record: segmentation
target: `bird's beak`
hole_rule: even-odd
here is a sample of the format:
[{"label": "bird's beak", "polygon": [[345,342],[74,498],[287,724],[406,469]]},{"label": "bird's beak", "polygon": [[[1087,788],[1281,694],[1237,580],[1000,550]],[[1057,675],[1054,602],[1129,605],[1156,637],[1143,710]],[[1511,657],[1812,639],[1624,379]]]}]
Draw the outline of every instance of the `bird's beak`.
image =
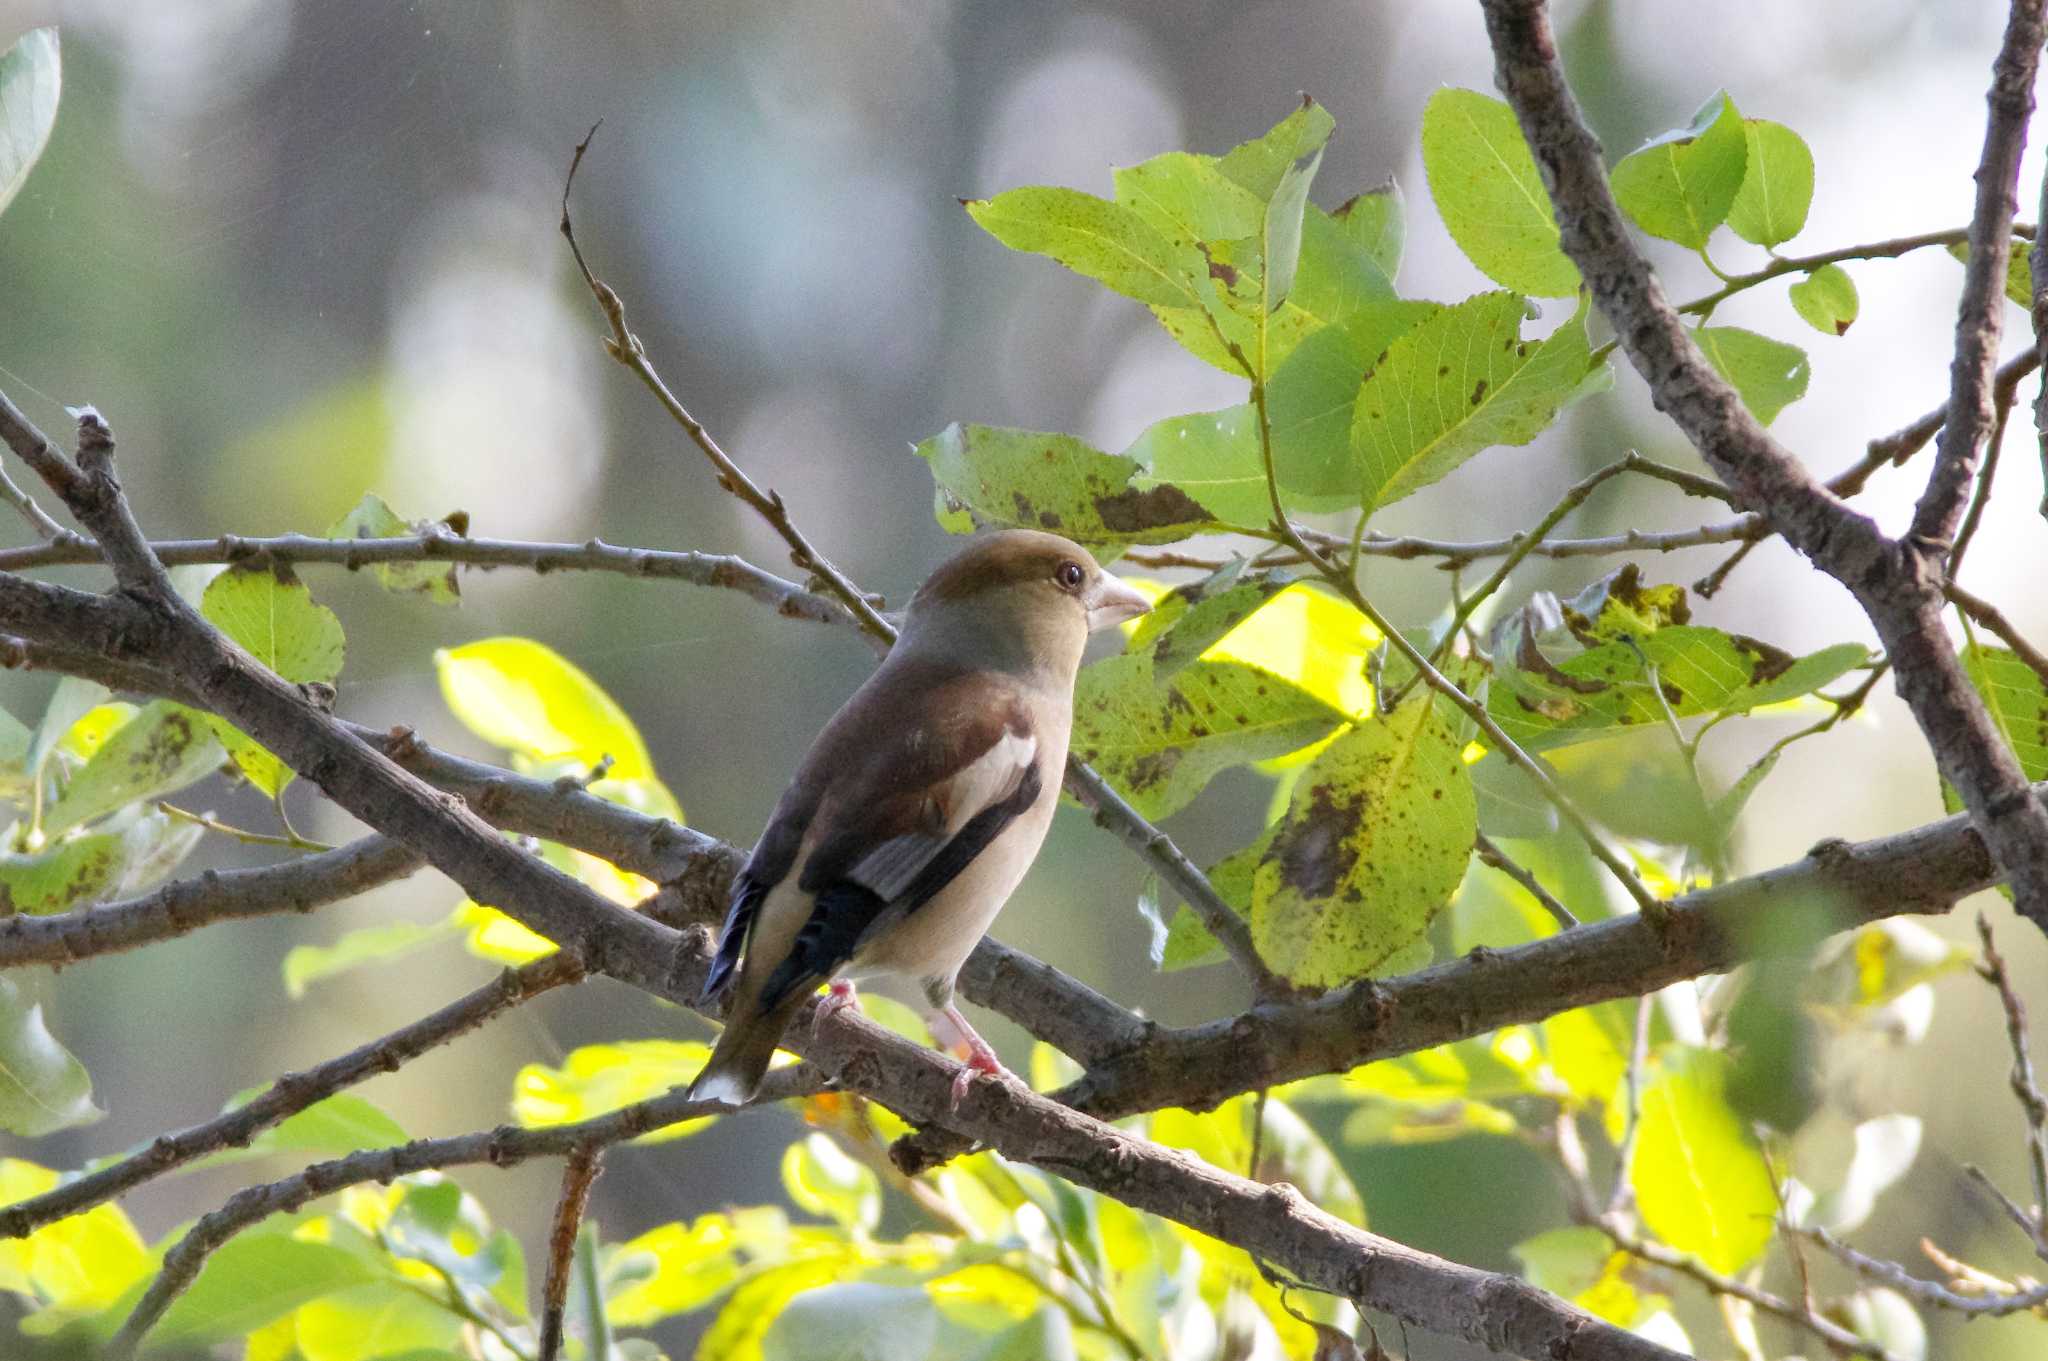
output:
[{"label": "bird's beak", "polygon": [[1151,605],[1138,590],[1105,571],[1099,577],[1086,599],[1089,631],[1098,631],[1150,612]]}]

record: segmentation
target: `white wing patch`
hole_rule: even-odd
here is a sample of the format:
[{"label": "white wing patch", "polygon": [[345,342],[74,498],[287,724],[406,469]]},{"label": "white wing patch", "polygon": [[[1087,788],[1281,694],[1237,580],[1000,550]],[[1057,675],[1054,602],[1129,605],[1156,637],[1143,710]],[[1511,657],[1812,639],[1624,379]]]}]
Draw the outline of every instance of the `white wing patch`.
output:
[{"label": "white wing patch", "polygon": [[945,845],[977,814],[1014,794],[1037,758],[1038,746],[1035,736],[1008,732],[989,750],[931,791],[934,816],[929,827],[882,842],[852,866],[845,877],[870,889],[887,902],[900,897]]}]

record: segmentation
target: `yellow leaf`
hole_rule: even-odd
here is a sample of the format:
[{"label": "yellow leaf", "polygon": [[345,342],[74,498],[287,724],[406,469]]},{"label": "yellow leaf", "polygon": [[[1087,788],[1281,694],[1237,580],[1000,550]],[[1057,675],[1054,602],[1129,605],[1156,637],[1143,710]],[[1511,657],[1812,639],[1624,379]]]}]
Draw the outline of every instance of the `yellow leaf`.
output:
[{"label": "yellow leaf", "polygon": [[1277,674],[1354,718],[1370,716],[1371,691],[1364,674],[1364,660],[1381,639],[1376,629],[1356,608],[1334,596],[1297,584],[1275,596],[1202,654],[1202,660],[1233,660]]},{"label": "yellow leaf", "polygon": [[638,730],[617,703],[579,668],[543,643],[520,637],[496,637],[434,654],[444,699],[460,721],[485,740],[535,761],[572,761],[587,768],[611,757],[610,777],[619,780],[652,779],[653,765]]},{"label": "yellow leaf", "polygon": [[[531,1063],[520,1070],[514,1081],[513,1112],[520,1124],[531,1127],[570,1123],[588,1119],[661,1094],[693,1080],[709,1056],[709,1046],[696,1042],[649,1040],[585,1046],[574,1050],[559,1069]],[[642,1138],[645,1143],[684,1137],[708,1123],[708,1118],[686,1121]]]}]

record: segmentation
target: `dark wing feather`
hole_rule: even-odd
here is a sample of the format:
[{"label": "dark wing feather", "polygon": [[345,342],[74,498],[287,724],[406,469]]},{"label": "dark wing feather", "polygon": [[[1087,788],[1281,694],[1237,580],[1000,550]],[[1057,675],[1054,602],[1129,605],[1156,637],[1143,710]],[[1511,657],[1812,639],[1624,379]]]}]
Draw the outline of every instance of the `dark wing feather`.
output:
[{"label": "dark wing feather", "polygon": [[[770,975],[762,1007],[809,977],[813,986],[849,959],[887,911],[908,911],[938,893],[1015,817],[1034,802],[1041,787],[1033,762],[949,838],[943,804],[934,804],[933,793],[1009,737],[1031,737],[1028,711],[1017,691],[983,673],[900,653],[893,654],[822,731],[784,794],[745,868],[733,881],[728,911],[704,990],[708,999],[732,983],[763,900],[791,872],[807,839],[817,833],[799,885],[817,898],[790,956]],[[899,711],[903,695],[917,695],[917,712]]]},{"label": "dark wing feather", "polygon": [[840,879],[818,889],[811,913],[801,928],[789,954],[769,977],[762,995],[762,1010],[770,1010],[795,987],[808,991],[829,978],[856,955],[866,939],[881,922],[909,915],[937,895],[1015,820],[1035,803],[1043,787],[1036,766],[1029,766],[1012,794],[971,817],[924,865],[903,893],[887,901],[865,885]]}]

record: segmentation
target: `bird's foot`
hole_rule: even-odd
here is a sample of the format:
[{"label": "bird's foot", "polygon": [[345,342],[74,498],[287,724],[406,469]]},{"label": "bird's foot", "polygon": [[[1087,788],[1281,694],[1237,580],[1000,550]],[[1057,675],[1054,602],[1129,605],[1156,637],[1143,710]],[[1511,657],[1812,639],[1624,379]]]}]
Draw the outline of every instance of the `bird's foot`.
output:
[{"label": "bird's foot", "polygon": [[948,1049],[963,1060],[961,1068],[952,1081],[949,1102],[949,1111],[957,1111],[977,1075],[998,1076],[1007,1072],[992,1049],[953,1007],[948,1007],[942,1016],[956,1030]]},{"label": "bird's foot", "polygon": [[811,1020],[811,1027],[814,1033],[818,1026],[857,1002],[857,995],[854,983],[847,980],[834,980],[829,986],[827,996],[819,1001],[814,1007]]}]

